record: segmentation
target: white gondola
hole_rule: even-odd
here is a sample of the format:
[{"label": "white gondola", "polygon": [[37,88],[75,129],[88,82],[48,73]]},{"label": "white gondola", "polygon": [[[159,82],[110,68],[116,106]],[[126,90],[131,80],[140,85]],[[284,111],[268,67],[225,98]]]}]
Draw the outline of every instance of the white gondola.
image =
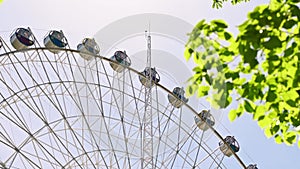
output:
[{"label": "white gondola", "polygon": [[34,44],[34,39],[30,30],[28,29],[23,28],[19,28],[14,31],[14,32],[10,37],[10,41],[13,47],[18,50],[23,49],[25,49]]},{"label": "white gondola", "polygon": [[173,96],[172,94],[168,94],[168,99],[169,101],[174,107],[179,108],[183,105],[183,104],[188,102],[188,99],[184,97],[184,93],[185,93],[184,89],[179,87],[175,87],[173,90]]},{"label": "white gondola", "polygon": [[[156,72],[155,68],[146,67],[143,72],[141,72],[142,75],[139,75],[139,79],[142,84],[143,85],[148,88],[152,87],[154,83],[158,83],[160,81],[160,77],[158,73]],[[143,74],[145,76],[142,76]]]},{"label": "white gondola", "polygon": [[61,49],[63,48],[66,47],[67,43],[66,38],[65,38],[63,33],[60,31],[53,30],[51,31],[50,31],[44,39],[44,44],[46,48],[49,48],[49,51],[56,54],[60,52],[60,50],[57,50],[54,48]]},{"label": "white gondola", "polygon": [[96,39],[86,38],[81,42],[83,43],[79,44],[78,43],[77,50],[81,51],[80,52],[80,56],[85,59],[88,60],[92,59],[94,57],[91,55],[98,55],[100,51],[100,49],[98,45],[95,40]]},{"label": "white gondola", "polygon": [[127,55],[125,51],[124,52],[120,51],[116,51],[112,57],[110,59],[116,62],[118,62],[118,64],[111,62],[110,63],[111,67],[117,72],[119,72],[119,73],[123,71],[125,67],[129,67],[131,65],[131,61],[129,57]]},{"label": "white gondola", "polygon": [[[210,128],[208,127],[210,126],[214,126],[215,122],[215,120],[213,116],[212,115],[209,110],[203,110],[198,114],[199,115],[194,117],[195,122],[198,127],[199,128],[204,131],[205,131]],[[199,118],[200,117],[202,118]]]},{"label": "white gondola", "polygon": [[240,148],[238,143],[234,137],[235,136],[228,136],[223,140],[228,144],[226,144],[222,141],[219,142],[219,146],[220,150],[224,153],[223,154],[229,157],[234,153],[232,152],[238,152]]},{"label": "white gondola", "polygon": [[251,165],[247,166],[247,169],[258,169],[257,165],[255,164],[249,164]]}]

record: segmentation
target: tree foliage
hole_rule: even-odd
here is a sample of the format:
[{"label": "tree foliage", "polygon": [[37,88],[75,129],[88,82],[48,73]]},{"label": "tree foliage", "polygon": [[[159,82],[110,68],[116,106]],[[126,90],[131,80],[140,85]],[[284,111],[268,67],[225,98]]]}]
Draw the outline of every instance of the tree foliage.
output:
[{"label": "tree foliage", "polygon": [[269,5],[261,5],[256,7],[253,11],[249,13],[246,21],[238,26],[239,32],[237,37],[227,30],[228,24],[222,20],[214,20],[210,22],[203,20],[198,23],[189,35],[190,37],[187,43],[184,55],[187,60],[193,58],[197,66],[193,69],[194,75],[189,80],[190,84],[187,90],[189,95],[197,94],[200,97],[206,97],[212,104],[221,108],[225,108],[232,104],[233,97],[237,103],[237,107],[231,110],[228,114],[229,119],[233,121],[245,112],[253,114],[253,119],[257,121],[259,126],[263,128],[267,137],[273,137],[277,143],[285,143],[289,145],[295,144],[298,139],[298,145],[300,149],[300,11],[299,6],[300,0],[271,0]]},{"label": "tree foliage", "polygon": [[[218,8],[216,9],[221,8],[222,8],[224,2],[227,2],[229,0],[213,0],[213,4],[212,7],[214,8]],[[251,0],[232,0],[230,1],[232,5],[235,5],[242,2],[247,2]]]}]

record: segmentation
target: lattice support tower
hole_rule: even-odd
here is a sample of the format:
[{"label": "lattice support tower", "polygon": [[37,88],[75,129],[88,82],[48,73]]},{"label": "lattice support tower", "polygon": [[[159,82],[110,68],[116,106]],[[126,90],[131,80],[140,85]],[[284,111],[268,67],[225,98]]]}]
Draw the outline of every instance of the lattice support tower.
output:
[{"label": "lattice support tower", "polygon": [[[142,168],[152,169],[156,168],[154,167],[153,152],[153,134],[152,105],[152,85],[149,86],[151,87],[145,87],[145,108],[143,120],[143,157]],[[148,35],[146,30],[147,46],[147,67],[150,69],[150,73],[148,77],[147,77],[150,82],[150,84],[152,84],[152,80],[151,61],[151,37],[149,32]]]}]

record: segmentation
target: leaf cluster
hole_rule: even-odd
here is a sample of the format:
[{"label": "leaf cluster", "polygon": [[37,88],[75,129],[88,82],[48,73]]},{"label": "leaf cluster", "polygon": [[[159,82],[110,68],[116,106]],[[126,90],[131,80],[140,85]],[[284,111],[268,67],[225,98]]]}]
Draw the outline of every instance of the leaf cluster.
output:
[{"label": "leaf cluster", "polygon": [[[213,0],[212,8],[213,6],[213,8],[217,8],[218,9],[223,7],[223,3],[229,1],[227,0]],[[230,1],[232,5],[235,5],[242,2],[247,2],[251,0],[232,0]]]},{"label": "leaf cluster", "polygon": [[231,122],[245,112],[251,113],[261,128],[263,128],[267,137],[273,137],[277,143],[285,143],[289,145],[296,143],[297,139],[300,148],[300,41],[300,11],[299,6],[300,0],[271,0],[269,5],[261,5],[256,7],[253,11],[249,13],[246,21],[238,27],[240,32],[235,36],[227,30],[228,25],[225,21],[219,20],[214,20],[210,22],[203,20],[198,23],[190,34],[190,38],[186,45],[184,56],[187,60],[193,58],[197,66],[193,69],[194,75],[189,79],[190,83],[187,90],[189,95],[197,93],[199,97],[207,97],[211,104],[223,108],[229,107],[234,97],[238,104],[237,108],[230,111],[228,115]]}]

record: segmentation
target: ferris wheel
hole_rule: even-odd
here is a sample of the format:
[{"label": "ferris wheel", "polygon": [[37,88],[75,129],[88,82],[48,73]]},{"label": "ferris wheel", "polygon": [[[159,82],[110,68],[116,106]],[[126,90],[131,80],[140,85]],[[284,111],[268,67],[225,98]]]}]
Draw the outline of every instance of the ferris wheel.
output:
[{"label": "ferris wheel", "polygon": [[184,96],[185,90],[180,86],[175,86],[171,89],[167,89],[164,85],[159,83],[161,78],[158,70],[153,67],[147,67],[143,70],[136,70],[130,67],[132,62],[128,53],[118,50],[110,57],[100,56],[100,49],[96,41],[91,38],[85,38],[75,49],[71,49],[62,31],[53,30],[48,32],[41,44],[34,35],[30,28],[17,28],[10,36],[10,44],[1,36],[0,73],[0,168],[24,169],[35,168],[82,168],[132,169],[149,168],[171,169],[212,168],[240,168],[257,169],[256,165],[245,165],[237,154],[240,148],[236,139],[232,136],[223,137],[214,128],[216,121],[210,110],[195,110],[189,104],[189,99]]}]

